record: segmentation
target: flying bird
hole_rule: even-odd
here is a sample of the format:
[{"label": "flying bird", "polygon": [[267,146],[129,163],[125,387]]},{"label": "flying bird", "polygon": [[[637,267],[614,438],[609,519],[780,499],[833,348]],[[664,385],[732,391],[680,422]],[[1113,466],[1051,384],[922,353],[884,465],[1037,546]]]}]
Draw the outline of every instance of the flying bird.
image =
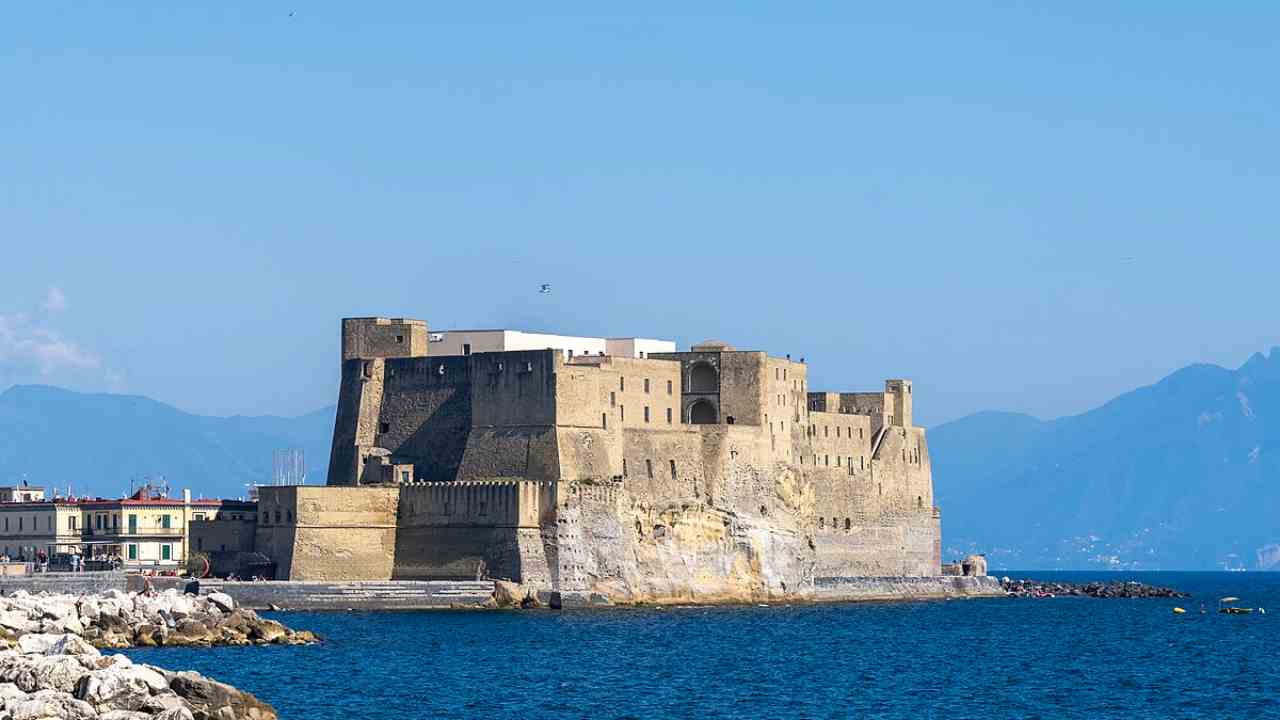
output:
[{"label": "flying bird", "polygon": [[540,285],[539,294],[551,294],[551,285],[548,283],[544,283]]}]

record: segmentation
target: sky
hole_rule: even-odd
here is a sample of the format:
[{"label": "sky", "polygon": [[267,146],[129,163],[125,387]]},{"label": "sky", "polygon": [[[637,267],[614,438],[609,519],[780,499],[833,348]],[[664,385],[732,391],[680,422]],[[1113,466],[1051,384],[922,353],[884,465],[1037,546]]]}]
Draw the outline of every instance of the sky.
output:
[{"label": "sky", "polygon": [[413,2],[49,2],[8,4],[0,28],[0,387],[31,382],[146,395],[200,414],[300,414],[336,402],[341,316],[381,315],[423,318],[432,328],[503,327],[571,334],[671,338],[682,347],[705,338],[807,359],[812,389],[874,390],[889,376],[914,379],[917,420],[932,425],[988,408],[1052,417],[1083,411],[1192,362],[1236,366],[1279,343],[1277,209],[1280,196],[1280,6],[1273,3],[845,3],[646,3],[626,15],[585,4],[486,4],[480,9]]}]

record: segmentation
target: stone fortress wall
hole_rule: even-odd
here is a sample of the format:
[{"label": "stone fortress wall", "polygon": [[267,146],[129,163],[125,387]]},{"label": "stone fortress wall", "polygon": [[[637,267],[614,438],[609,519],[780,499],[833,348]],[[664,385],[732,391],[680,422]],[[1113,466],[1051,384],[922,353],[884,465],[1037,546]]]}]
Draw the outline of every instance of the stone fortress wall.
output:
[{"label": "stone fortress wall", "polygon": [[571,356],[553,349],[432,356],[422,320],[344,319],[342,379],[327,488],[262,488],[257,544],[292,579],[448,579],[505,578],[565,592],[602,593],[621,601],[740,600],[806,595],[821,578],[865,576],[934,576],[940,574],[940,531],[924,429],[913,425],[910,381],[890,379],[879,393],[810,392],[806,364],[708,341],[685,352],[651,352],[644,358],[599,355]]}]

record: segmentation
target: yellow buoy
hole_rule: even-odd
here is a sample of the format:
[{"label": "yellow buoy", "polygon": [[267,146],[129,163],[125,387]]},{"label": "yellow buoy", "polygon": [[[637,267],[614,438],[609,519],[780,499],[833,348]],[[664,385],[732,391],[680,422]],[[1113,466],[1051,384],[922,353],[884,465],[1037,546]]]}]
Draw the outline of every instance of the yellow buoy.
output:
[{"label": "yellow buoy", "polygon": [[1183,614],[1186,612],[1184,608],[1180,607],[1174,607],[1173,609],[1173,613],[1176,614]]}]

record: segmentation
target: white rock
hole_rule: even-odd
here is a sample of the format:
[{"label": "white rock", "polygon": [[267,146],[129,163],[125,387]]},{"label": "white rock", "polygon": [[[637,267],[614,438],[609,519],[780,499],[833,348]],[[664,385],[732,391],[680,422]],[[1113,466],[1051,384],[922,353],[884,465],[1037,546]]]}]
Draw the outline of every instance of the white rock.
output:
[{"label": "white rock", "polygon": [[[193,716],[190,710],[185,707],[178,707],[165,710],[154,716],[152,720],[194,720]],[[101,719],[106,716],[100,716]]]},{"label": "white rock", "polygon": [[85,720],[97,717],[97,712],[87,704],[65,693],[49,690],[42,690],[15,704],[10,710],[13,720],[42,720],[54,718],[73,720]]},{"label": "white rock", "polygon": [[49,650],[54,644],[62,639],[62,635],[42,633],[33,633],[24,635],[18,638],[17,648],[20,653],[25,654],[37,654],[42,655],[47,654]]},{"label": "white rock", "polygon": [[76,657],[70,656],[44,656],[31,659],[31,671],[37,690],[56,690],[61,692],[72,693],[80,679],[89,672],[84,668]]},{"label": "white rock", "polygon": [[23,632],[28,632],[33,629],[36,624],[31,619],[27,611],[19,609],[7,609],[0,612],[0,625],[13,630]]},{"label": "white rock", "polygon": [[100,651],[78,635],[72,634],[65,634],[51,645],[45,654],[52,655],[67,655],[71,656],[86,655],[95,657],[100,655]]},{"label": "white rock", "polygon": [[75,696],[102,711],[117,709],[138,710],[146,704],[150,697],[150,687],[141,679],[124,675],[128,670],[113,669],[92,671],[81,682],[76,689]]},{"label": "white rock", "polygon": [[235,608],[235,602],[229,595],[219,592],[207,594],[208,601],[224,612],[232,612]]}]

